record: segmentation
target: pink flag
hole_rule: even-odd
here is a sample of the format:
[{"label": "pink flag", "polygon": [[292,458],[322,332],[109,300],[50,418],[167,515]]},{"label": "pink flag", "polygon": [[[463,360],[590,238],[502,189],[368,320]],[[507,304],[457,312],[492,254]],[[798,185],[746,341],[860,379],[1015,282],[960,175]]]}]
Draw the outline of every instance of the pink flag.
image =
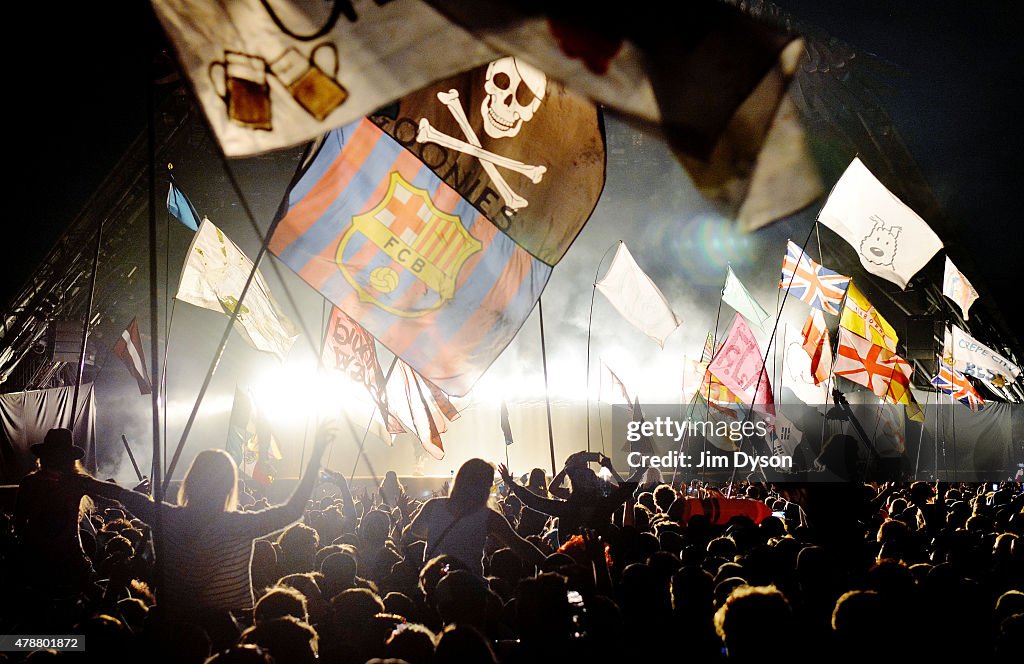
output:
[{"label": "pink flag", "polygon": [[724,385],[745,403],[764,405],[763,411],[775,415],[773,396],[764,359],[756,340],[742,317],[737,314],[725,341],[709,365],[709,371]]}]

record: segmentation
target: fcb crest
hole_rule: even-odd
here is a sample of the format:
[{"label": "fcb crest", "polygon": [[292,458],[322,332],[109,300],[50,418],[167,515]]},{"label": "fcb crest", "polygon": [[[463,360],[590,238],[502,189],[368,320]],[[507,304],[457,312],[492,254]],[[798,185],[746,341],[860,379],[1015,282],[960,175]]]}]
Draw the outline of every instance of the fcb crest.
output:
[{"label": "fcb crest", "polygon": [[416,187],[396,171],[391,173],[388,188],[382,199],[366,212],[355,216],[339,242],[335,259],[341,274],[356,291],[360,300],[371,303],[392,314],[405,317],[417,317],[438,309],[454,297],[458,275],[465,262],[482,248],[481,243],[464,228],[459,217],[438,209],[426,190]]}]

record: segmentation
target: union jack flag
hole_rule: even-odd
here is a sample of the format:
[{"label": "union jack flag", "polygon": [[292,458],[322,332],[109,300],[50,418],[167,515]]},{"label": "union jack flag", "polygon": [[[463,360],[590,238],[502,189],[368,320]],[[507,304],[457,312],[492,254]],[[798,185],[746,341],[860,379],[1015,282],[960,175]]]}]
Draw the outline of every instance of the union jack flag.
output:
[{"label": "union jack flag", "polygon": [[839,274],[812,261],[800,247],[790,240],[787,245],[787,251],[781,269],[780,289],[787,289],[787,293],[822,311],[835,315],[839,315],[839,308],[850,282],[850,277]]},{"label": "union jack flag", "polygon": [[976,412],[982,410],[985,403],[973,386],[969,382],[964,374],[958,371],[940,359],[939,364],[939,373],[930,382],[941,392],[952,395],[956,399]]}]

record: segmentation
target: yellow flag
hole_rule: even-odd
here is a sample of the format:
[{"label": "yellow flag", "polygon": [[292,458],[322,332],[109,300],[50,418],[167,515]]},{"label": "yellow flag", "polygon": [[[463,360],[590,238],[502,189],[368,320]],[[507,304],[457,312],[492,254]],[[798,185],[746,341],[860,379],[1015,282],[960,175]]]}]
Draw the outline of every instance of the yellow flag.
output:
[{"label": "yellow flag", "polygon": [[839,320],[841,326],[870,341],[874,344],[895,352],[898,336],[894,329],[858,289],[852,280],[847,291],[845,303]]}]

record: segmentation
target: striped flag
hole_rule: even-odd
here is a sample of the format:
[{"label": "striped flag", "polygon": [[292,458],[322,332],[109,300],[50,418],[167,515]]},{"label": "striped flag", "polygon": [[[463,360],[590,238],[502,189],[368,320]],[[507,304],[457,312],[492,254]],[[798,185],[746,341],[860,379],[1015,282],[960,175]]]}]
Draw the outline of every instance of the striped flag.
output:
[{"label": "striped flag", "polygon": [[940,391],[951,395],[957,400],[975,412],[983,409],[985,402],[976,390],[970,383],[965,375],[944,362],[940,356],[939,361],[939,372],[930,382]]},{"label": "striped flag", "polygon": [[810,371],[815,383],[819,385],[826,382],[830,373],[833,359],[830,337],[823,315],[819,310],[813,310],[809,315],[802,329],[803,343],[803,348],[811,360]]},{"label": "striped flag", "polygon": [[113,348],[115,355],[123,362],[137,382],[141,395],[152,394],[152,385],[146,368],[145,357],[138,328],[137,319],[133,318],[129,325],[122,333]]},{"label": "striped flag", "polygon": [[850,283],[850,278],[823,267],[809,258],[803,249],[790,240],[787,245],[787,251],[781,269],[780,289],[787,289],[787,294],[795,297],[818,309],[833,315],[839,315],[839,307]]},{"label": "striped flag", "polygon": [[548,280],[552,270],[513,241],[406,148],[366,119],[329,133],[314,159],[288,192],[285,209],[275,225],[269,245],[271,252],[425,378],[450,395],[463,396],[509,343],[532,310]]},{"label": "striped flag", "polygon": [[911,365],[904,359],[882,347],[841,328],[839,332],[839,339],[834,374],[864,386],[880,397],[892,403],[905,404],[907,416],[918,421],[923,421],[923,414],[910,391],[910,381],[913,371]]}]

